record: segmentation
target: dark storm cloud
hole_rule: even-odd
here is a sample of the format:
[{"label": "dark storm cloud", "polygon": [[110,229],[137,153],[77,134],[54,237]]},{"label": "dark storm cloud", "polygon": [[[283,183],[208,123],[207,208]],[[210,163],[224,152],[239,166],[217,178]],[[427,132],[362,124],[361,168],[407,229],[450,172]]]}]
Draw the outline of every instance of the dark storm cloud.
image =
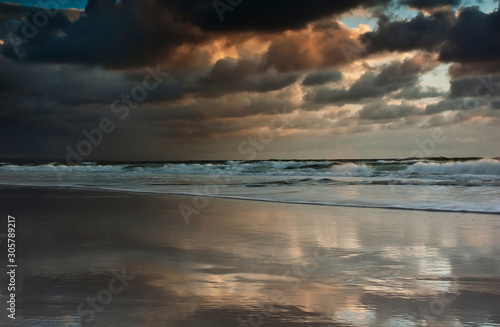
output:
[{"label": "dark storm cloud", "polygon": [[[45,45],[46,41],[56,34],[62,31],[71,24],[67,16],[62,11],[58,11],[50,18],[48,13],[41,10],[35,10],[31,8],[16,6],[1,7],[8,12],[8,16],[12,15],[13,19],[7,21],[2,24],[2,28],[0,32],[0,37],[6,44],[0,48],[6,57],[15,58],[25,54],[26,51],[34,51],[32,49],[36,49]],[[33,25],[34,17],[40,17],[39,13],[46,19],[44,24],[39,28]],[[25,17],[16,19],[22,13],[27,15]],[[18,7],[21,9],[15,8],[11,7]]]},{"label": "dark storm cloud", "polygon": [[200,79],[201,84],[222,83],[232,83],[244,79],[247,75],[256,71],[258,67],[258,63],[254,61],[245,59],[238,60],[231,58],[227,58],[218,60],[211,70],[208,75]]},{"label": "dark storm cloud", "polygon": [[[190,97],[205,98],[214,98],[236,93],[247,92],[263,93],[280,90],[294,83],[300,78],[300,74],[296,73],[279,73],[262,69],[258,62],[245,59],[238,60],[231,58],[217,60],[208,73],[203,73],[195,72],[188,74],[173,75],[168,77],[164,83],[160,86],[158,91],[151,95],[148,101],[156,102],[174,100]],[[142,80],[143,75],[139,74],[134,75],[138,82]]]},{"label": "dark storm cloud", "polygon": [[[427,16],[421,12],[412,19],[400,21],[391,21],[385,16],[380,16],[377,30],[364,34],[363,39],[368,53],[374,53],[384,51],[407,51],[419,49],[430,51],[439,51],[440,55],[439,59],[444,62],[464,63],[464,66],[458,66],[452,71],[457,75],[473,74],[473,69],[477,68],[484,71],[491,67],[498,71],[497,63],[500,57],[500,14],[499,10],[489,13],[484,13],[477,7],[461,8],[457,18],[454,12],[449,10],[437,11]],[[484,68],[477,64],[484,62]]]},{"label": "dark storm cloud", "polygon": [[[244,2],[224,14],[225,20],[221,23],[211,1],[194,1],[124,0],[117,4],[110,0],[91,0],[81,18],[75,20],[61,12],[16,52],[6,37],[11,30],[23,35],[20,26],[9,24],[2,28],[0,39],[7,43],[0,48],[7,59],[0,56],[0,154],[4,156],[22,153],[40,157],[50,153],[64,154],[65,145],[79,143],[83,130],[96,128],[103,117],[118,118],[110,109],[111,103],[141,83],[146,73],[140,67],[161,65],[162,71],[171,73],[121,124],[112,138],[113,147],[102,148],[105,157],[108,149],[129,151],[126,143],[136,138],[146,140],[151,137],[179,141],[233,139],[254,129],[268,126],[273,109],[288,108],[293,124],[287,127],[292,134],[298,129],[311,134],[332,129],[338,134],[350,134],[382,128],[393,129],[413,126],[444,111],[467,109],[474,114],[500,107],[498,99],[482,99],[464,109],[464,98],[474,93],[477,83],[459,78],[477,75],[479,67],[496,67],[498,58],[472,56],[472,61],[460,61],[450,68],[450,73],[457,78],[451,82],[450,97],[423,109],[405,102],[398,105],[386,103],[392,99],[414,100],[445,95],[437,90],[420,84],[420,76],[437,65],[437,54],[424,55],[420,52],[415,57],[374,68],[364,64],[367,71],[352,84],[345,87],[326,87],[329,83],[342,81],[342,74],[333,68],[341,65],[347,76],[352,76],[342,44],[353,44],[361,52],[360,29],[351,29],[331,16],[359,6],[372,7],[389,1],[334,1]],[[437,51],[442,44],[457,51],[471,51],[464,44],[454,45],[453,33],[480,33],[469,31],[470,18],[455,24],[454,12],[435,9],[431,15],[420,14],[406,21],[390,21],[382,16],[377,31],[366,36],[368,52],[422,50]],[[0,18],[4,23],[27,14],[30,21],[35,11],[9,6],[11,12],[0,11]],[[492,14],[479,15],[480,32],[496,31]],[[365,104],[359,112],[336,107],[347,103]],[[299,98],[298,88],[309,92],[302,103]],[[438,126],[448,122],[437,117],[431,123]]]},{"label": "dark storm cloud", "polygon": [[[142,84],[144,77],[148,75],[150,71],[155,71],[156,67],[152,66],[148,69],[140,69],[132,73],[125,71],[108,71],[97,67],[91,68],[80,65],[52,64],[27,64],[5,59],[0,59],[0,91],[17,98],[38,99],[37,101],[28,101],[24,105],[29,108],[34,107],[41,108],[41,100],[57,104],[73,105],[94,104],[101,104],[108,105],[117,99],[122,99],[122,95],[130,95],[132,89]],[[169,75],[155,89],[148,91],[147,96],[142,103],[170,102],[185,98],[197,97],[202,98],[212,98],[242,92],[264,93],[279,90],[296,82],[301,77],[298,73],[284,74],[255,70],[256,64],[245,60],[237,61],[231,59],[219,60],[209,73],[198,73]],[[255,67],[250,69],[240,67]]]},{"label": "dark storm cloud", "polygon": [[448,41],[443,47],[440,56],[441,61],[466,62],[498,61],[500,57],[500,40],[499,36],[500,30],[500,12],[497,10],[488,14],[481,11],[476,7],[469,7],[462,10],[459,15],[457,21],[452,30]]},{"label": "dark storm cloud", "polygon": [[[124,94],[130,95],[132,88],[141,84],[147,71],[138,70],[133,73],[126,71],[110,71],[97,67],[91,68],[81,65],[53,64],[28,64],[0,58],[0,156],[7,157],[28,156],[42,158],[64,158],[66,145],[76,145],[83,137],[82,130],[97,129],[102,118],[106,117],[117,123],[117,132],[109,138],[113,144],[109,151],[124,148],[123,143],[134,142],[153,134],[159,137],[173,136],[180,139],[194,137],[205,139],[214,135],[236,133],[244,129],[264,125],[252,122],[254,118],[271,114],[275,108],[295,108],[288,97],[268,96],[266,91],[279,90],[300,79],[300,74],[283,74],[253,71],[246,71],[235,80],[234,73],[222,74],[220,68],[213,68],[211,72],[191,74],[171,75],[154,90],[148,93],[148,97],[136,108],[131,110],[125,121],[120,121],[119,115],[111,110],[110,104]],[[103,156],[108,156],[105,144],[99,152]],[[242,119],[236,123],[226,122],[226,119]],[[188,99],[180,104],[175,103],[180,99]],[[268,123],[269,118],[260,118]]]},{"label": "dark storm cloud", "polygon": [[492,73],[496,73],[500,72],[500,61],[488,61],[486,62],[464,63],[455,63],[450,66],[449,70],[449,74],[453,79],[457,79],[465,77],[478,76],[485,76]]},{"label": "dark storm cloud", "polygon": [[290,99],[282,98],[275,98],[255,95],[253,96],[241,96],[232,98],[230,102],[220,98],[214,99],[198,99],[186,105],[178,105],[174,104],[166,107],[162,110],[152,107],[146,107],[135,113],[138,121],[153,122],[182,119],[193,121],[204,121],[225,118],[235,118],[248,117],[262,115],[274,115],[273,109],[284,108],[289,112],[297,108],[297,105],[293,103]]},{"label": "dark storm cloud", "polygon": [[385,16],[380,17],[377,30],[364,34],[363,39],[367,46],[366,49],[368,53],[372,53],[384,51],[407,51],[419,49],[430,51],[436,50],[441,44],[447,40],[456,19],[453,11],[439,11],[427,16],[420,12],[416,17],[409,20],[403,21],[391,21]]},{"label": "dark storm cloud", "polygon": [[402,62],[393,62],[385,67],[377,74],[372,72],[368,72],[363,75],[348,89],[333,89],[325,87],[320,87],[308,95],[308,99],[318,103],[336,103],[338,104],[358,102],[367,98],[374,98],[383,96],[401,89],[415,86],[419,79],[420,73],[426,71],[433,67],[425,64],[424,61],[431,61],[425,56],[417,56],[412,58],[407,59]]},{"label": "dark storm cloud", "polygon": [[296,82],[300,77],[300,75],[295,73],[284,74],[278,73],[264,73],[262,74],[250,74],[244,77],[242,76],[236,81],[232,81],[231,78],[236,78],[233,76],[226,76],[230,79],[221,79],[213,80],[213,75],[204,76],[200,78],[193,84],[187,86],[186,91],[202,97],[216,97],[231,93],[242,92],[267,92],[280,90]]},{"label": "dark storm cloud", "polygon": [[2,73],[0,76],[0,91],[7,91],[13,95],[27,97],[37,97],[52,100],[58,102],[72,104],[79,104],[99,102],[110,102],[115,97],[120,95],[121,91],[134,86],[132,82],[128,83],[122,80],[122,74],[107,74],[99,69],[91,69],[81,66],[46,64],[24,64],[5,59],[0,61],[0,69]]},{"label": "dark storm cloud", "polygon": [[215,63],[207,74],[201,74],[199,78],[194,78],[195,74],[191,74],[190,79],[195,81],[187,87],[192,89],[193,92],[197,91],[205,94],[209,94],[218,89],[216,93],[223,92],[225,89],[229,93],[241,91],[248,91],[265,92],[278,90],[293,83],[299,78],[299,74],[283,74],[266,71],[266,69],[256,61],[247,59],[224,58],[219,60]]},{"label": "dark storm cloud", "polygon": [[[321,103],[334,103],[338,104],[355,103],[363,100],[367,98],[373,98],[380,97],[400,89],[404,86],[396,82],[394,83],[388,81],[384,81],[376,73],[366,73],[359,79],[348,89],[333,89],[326,87],[320,87],[316,89],[314,93],[309,96],[314,102]],[[416,81],[407,80],[403,83],[412,84]]]},{"label": "dark storm cloud", "polygon": [[496,110],[500,109],[500,100],[495,100],[491,102],[491,108]]},{"label": "dark storm cloud", "polygon": [[88,107],[83,108],[73,107],[62,107],[52,101],[42,97],[26,96],[20,96],[0,91],[0,155],[4,157],[18,158],[23,157],[54,158],[64,151],[64,147],[72,141],[81,137],[81,126],[98,122],[101,116],[95,111]]},{"label": "dark storm cloud", "polygon": [[410,77],[401,79],[402,84],[388,80],[384,80],[384,76],[379,74],[372,73],[366,73],[359,79],[348,89],[332,89],[325,87],[318,88],[313,98],[315,102],[322,103],[335,103],[339,104],[350,103],[355,103],[368,98],[372,98],[381,97],[387,94],[398,90],[407,85],[413,85],[416,81]]},{"label": "dark storm cloud", "polygon": [[[13,24],[20,23],[23,18],[30,14],[44,9],[39,8],[22,6],[9,3],[0,3],[0,26],[7,22],[11,22]],[[63,9],[59,11],[72,20],[76,19],[79,15],[80,11],[76,9]],[[9,26],[4,26],[1,28],[6,28]]]},{"label": "dark storm cloud", "polygon": [[[356,0],[347,2],[323,0],[313,2],[304,0],[270,2],[261,0],[255,1],[244,1],[232,11],[226,13],[227,18],[221,22],[213,4],[213,0],[177,1],[166,1],[156,0],[140,1],[124,0],[116,4],[114,0],[89,0],[84,12],[76,22],[64,21],[59,15],[51,19],[47,27],[40,28],[36,36],[27,38],[18,27],[4,32],[13,32],[30,40],[19,45],[14,45],[7,42],[2,48],[5,56],[31,62],[75,63],[91,65],[98,65],[111,68],[136,67],[152,61],[163,59],[176,48],[184,44],[199,44],[211,40],[217,30],[225,33],[247,31],[275,32],[304,27],[308,23],[333,14],[338,14],[357,7],[369,7],[388,4],[391,0]],[[32,14],[28,14],[28,21],[32,21]]]},{"label": "dark storm cloud", "polygon": [[[336,14],[340,14],[354,8],[361,7],[367,8],[389,4],[392,0],[362,0],[342,1],[320,0],[278,0],[274,1],[260,0],[247,1],[239,0],[216,0],[178,0],[174,1],[160,0],[158,2],[178,13],[184,18],[206,30],[223,31],[255,31],[278,32],[290,29],[298,29],[313,21]],[[224,19],[221,23],[220,17],[214,7],[214,3],[231,8],[222,15]]]},{"label": "dark storm cloud", "polygon": [[461,2],[461,0],[401,0],[400,3],[407,6],[418,9],[429,9],[442,6],[458,6]]},{"label": "dark storm cloud", "polygon": [[397,105],[390,105],[383,101],[379,101],[365,105],[359,113],[359,119],[379,120],[399,118],[416,115],[422,111],[416,107],[412,105],[407,104]]},{"label": "dark storm cloud", "polygon": [[302,85],[307,86],[321,85],[324,84],[331,82],[337,82],[341,80],[342,78],[342,73],[338,71],[319,71],[317,72],[312,72],[307,75],[304,80],[302,84]]},{"label": "dark storm cloud", "polygon": [[23,7],[23,6],[6,3],[0,3],[0,24],[2,24],[10,20],[20,20],[31,12],[35,11],[36,9],[37,8],[27,7]]},{"label": "dark storm cloud", "polygon": [[[7,42],[3,47],[3,53],[8,57],[26,61],[37,62],[75,63],[112,67],[122,67],[144,65],[152,60],[164,57],[166,53],[185,42],[195,43],[203,39],[193,27],[173,20],[167,11],[155,6],[150,2],[122,1],[119,6],[112,0],[89,0],[84,14],[76,22],[69,22],[66,17],[59,13],[54,17],[49,19],[47,26],[40,28],[34,37],[27,37],[21,27],[14,31],[17,35],[26,38],[28,42],[23,42],[17,52],[15,46]],[[32,13],[26,20],[33,21]]]},{"label": "dark storm cloud", "polygon": [[[500,95],[500,75],[491,75],[478,76],[454,80],[450,80],[450,89],[448,95],[448,97],[436,103],[427,105],[425,112],[425,114],[430,115],[447,111],[467,112],[481,108],[483,109],[489,107],[494,109]],[[486,111],[481,113],[485,115],[489,115]]]},{"label": "dark storm cloud", "polygon": [[493,95],[500,95],[500,75],[489,75],[487,76],[480,76],[474,77],[455,80],[450,81],[450,97],[489,97]]},{"label": "dark storm cloud", "polygon": [[[4,91],[13,97],[39,100],[25,103],[26,108],[40,108],[40,104],[44,101],[50,101],[56,104],[74,105],[93,104],[110,104],[116,99],[121,99],[122,95],[129,95],[134,87],[142,85],[143,78],[150,73],[146,70],[141,70],[139,79],[135,79],[123,72],[110,72],[97,67],[91,68],[80,65],[52,64],[28,64],[0,58],[0,92]],[[172,99],[181,97],[184,93],[179,91],[180,85],[170,85],[162,83],[155,89],[148,92],[148,96],[144,102],[153,101],[161,101],[165,99]],[[151,67],[149,71],[154,71],[156,67]]]},{"label": "dark storm cloud", "polygon": [[[365,8],[388,4],[391,0],[358,0],[347,2],[320,0],[311,2],[303,0],[270,2],[258,1],[232,1],[234,10],[226,12],[224,22],[220,21],[212,0],[172,1],[153,0],[141,1],[124,0],[115,5],[115,0],[90,0],[84,12],[79,19],[73,22],[68,20],[67,15],[59,14],[51,19],[46,27],[40,28],[36,36],[17,46],[11,45],[6,35],[14,30],[18,35],[24,36],[18,25],[17,30],[11,24],[2,27],[2,38],[6,43],[2,48],[4,55],[15,59],[34,62],[77,63],[115,68],[141,66],[153,61],[163,60],[181,45],[189,44],[194,45],[203,44],[223,35],[231,36],[231,32],[256,31],[260,33],[275,32],[304,27],[308,23],[315,22],[313,30],[328,29],[331,35],[342,34],[342,27],[337,23],[327,23],[320,19],[361,6]],[[406,51],[418,49],[434,51],[444,44],[441,54],[441,60],[462,62],[485,61],[496,61],[500,52],[500,42],[496,36],[500,28],[499,12],[487,14],[474,7],[461,9],[457,22],[453,11],[436,11],[429,15],[421,13],[409,20],[392,21],[384,15],[380,15],[378,28],[373,32],[366,33],[363,38],[368,54],[383,51]],[[338,44],[323,47],[328,41],[321,38],[321,48],[316,48],[317,53],[309,53],[303,48],[307,35],[273,41],[266,56],[268,65],[282,72],[332,66],[346,62]],[[28,20],[33,19],[33,8],[9,5],[0,5],[0,21],[28,14]],[[432,5],[457,4],[459,0],[404,0],[404,4],[419,8],[428,8]],[[324,58],[316,62],[318,54]]]}]

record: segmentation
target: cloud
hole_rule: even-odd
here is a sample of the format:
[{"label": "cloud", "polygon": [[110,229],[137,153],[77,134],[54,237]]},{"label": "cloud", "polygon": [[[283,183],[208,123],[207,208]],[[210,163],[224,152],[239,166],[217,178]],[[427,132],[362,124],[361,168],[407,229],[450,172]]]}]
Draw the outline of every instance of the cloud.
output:
[{"label": "cloud", "polygon": [[[141,85],[145,76],[149,74],[147,70],[143,69],[129,71],[125,70],[111,71],[96,67],[91,68],[81,65],[55,64],[26,64],[6,59],[0,59],[0,92],[8,93],[13,98],[23,98],[38,99],[31,105],[25,104],[30,108],[35,106],[36,101],[50,101],[51,103],[68,105],[101,104],[108,106],[116,99],[122,99],[123,95],[129,95],[134,87]],[[151,103],[176,102],[183,99],[202,98],[216,98],[232,94],[247,93],[265,93],[281,90],[293,84],[299,80],[301,75],[297,73],[281,73],[261,71],[256,68],[257,64],[245,60],[237,61],[230,59],[225,59],[217,62],[208,73],[196,72],[189,74],[170,74],[153,90],[149,91],[142,104]],[[150,68],[155,70],[154,66]]]},{"label": "cloud", "polygon": [[449,117],[443,116],[442,114],[440,115],[436,115],[430,118],[421,124],[420,127],[426,129],[444,126],[458,122],[453,119],[455,117]]},{"label": "cloud", "polygon": [[283,110],[284,107],[287,112],[295,110],[298,106],[294,101],[279,95],[273,97],[265,94],[248,94],[246,95],[234,95],[221,98],[211,99],[198,99],[190,101],[186,103],[161,104],[153,106],[143,106],[143,108],[135,113],[135,118],[140,122],[157,122],[162,121],[185,120],[201,122],[211,120],[261,116],[274,115],[274,110]]},{"label": "cloud", "polygon": [[403,0],[399,2],[402,4],[410,7],[422,10],[423,9],[431,9],[436,7],[447,6],[456,6],[460,5],[461,1],[462,0]]},{"label": "cloud", "polygon": [[[11,58],[31,62],[74,63],[112,68],[137,67],[152,61],[164,60],[178,48],[187,44],[199,45],[225,35],[230,38],[239,33],[262,33],[271,35],[276,32],[304,28],[313,21],[359,7],[371,7],[388,4],[391,0],[356,0],[348,2],[334,2],[326,0],[318,0],[315,4],[305,0],[267,2],[262,0],[252,1],[244,1],[231,12],[226,13],[227,18],[221,23],[212,0],[170,1],[153,0],[139,1],[124,0],[117,3],[113,0],[89,0],[85,10],[77,21],[71,22],[62,14],[50,19],[48,27],[40,28],[36,36],[27,39],[20,27],[10,28],[6,34],[13,32],[29,41],[16,46],[9,40],[3,47],[3,54]],[[281,72],[291,68],[280,68],[283,62],[275,60],[283,57],[277,51],[285,43],[275,43],[270,47],[269,64],[277,66]],[[332,60],[323,59],[323,62],[339,61],[344,56],[337,47],[331,46],[324,55],[324,59],[336,55]],[[293,47],[293,40],[288,39],[283,41]],[[28,21],[33,21],[33,13],[28,13]],[[297,36],[296,41],[303,40],[303,36]]]},{"label": "cloud", "polygon": [[[121,99],[122,95],[130,94],[133,88],[141,85],[145,76],[150,73],[142,68],[136,75],[132,75],[125,71],[108,71],[98,67],[90,68],[82,65],[50,64],[41,63],[37,64],[27,64],[5,59],[0,59],[0,69],[2,73],[0,77],[0,92],[4,91],[15,97],[38,98],[38,101],[45,100],[58,104],[72,105],[95,104],[110,104],[116,99]],[[185,92],[180,92],[179,86],[162,83],[155,89],[150,91],[144,102],[159,101],[182,96]]]},{"label": "cloud", "polygon": [[193,24],[205,30],[229,32],[238,31],[279,32],[304,28],[307,24],[332,15],[337,15],[358,7],[368,8],[388,5],[392,0],[363,0],[341,1],[319,0],[282,0],[268,1],[264,0],[242,1],[243,0],[233,1],[234,5],[223,0],[218,2],[228,5],[232,9],[224,12],[222,23],[214,7],[214,0],[178,0],[174,1],[157,1],[161,4],[174,11]]},{"label": "cloud", "polygon": [[305,78],[302,83],[302,85],[307,86],[321,85],[324,84],[331,82],[337,82],[341,80],[342,78],[342,73],[338,71],[319,71],[317,72],[312,72],[308,74]]},{"label": "cloud", "polygon": [[362,119],[376,120],[393,119],[416,115],[420,113],[421,109],[409,104],[394,105],[390,105],[383,101],[376,101],[376,102],[365,105],[359,113],[359,118]]},{"label": "cloud", "polygon": [[491,108],[496,110],[500,109],[500,100],[495,100],[491,102]]},{"label": "cloud", "polygon": [[206,79],[210,77],[202,77],[192,85],[187,87],[185,90],[197,96],[206,97],[215,97],[230,93],[243,92],[268,92],[280,90],[291,85],[299,79],[300,75],[295,73],[285,74],[269,72],[270,73],[254,74],[249,75],[237,82],[222,80],[217,83],[208,83]]},{"label": "cloud", "polygon": [[445,95],[444,93],[433,87],[423,87],[419,85],[413,86],[403,88],[403,89],[392,96],[393,99],[398,99],[415,100],[427,98],[437,97]]},{"label": "cloud", "polygon": [[451,99],[447,98],[435,103],[427,105],[424,114],[426,115],[430,115],[447,111],[467,111],[476,109],[482,106],[488,105],[489,103],[486,99],[472,98],[459,98]]},{"label": "cloud", "polygon": [[[496,10],[490,13],[483,12],[477,7],[462,7],[456,16],[454,11],[447,9],[434,11],[429,15],[419,12],[416,17],[405,20],[391,21],[388,17],[383,15],[379,17],[378,27],[375,31],[365,33],[362,37],[367,53],[371,54],[385,51],[402,52],[420,49],[426,51],[439,52],[439,60],[443,62],[452,62],[457,63],[449,71],[456,77],[483,73],[491,69],[495,72],[500,70],[498,63],[500,55],[500,40],[497,36],[500,32],[500,12]],[[403,3],[417,5],[420,10],[428,7],[424,4],[444,4],[449,1],[416,1],[410,0]]]},{"label": "cloud", "polygon": [[[119,116],[110,109],[111,101],[120,99],[122,94],[129,94],[134,87],[141,84],[146,70],[108,70],[97,67],[90,68],[82,65],[56,64],[28,64],[0,58],[0,112],[1,138],[11,142],[0,142],[0,155],[7,157],[18,157],[20,153],[40,157],[63,157],[65,147],[79,142],[82,138],[82,129],[98,128],[99,121],[104,117],[109,117],[116,122]],[[235,77],[233,70],[240,71],[242,66],[256,67],[257,65],[228,59],[222,61],[206,73],[197,72],[190,74],[171,75],[156,89],[148,93],[148,97],[135,109],[131,109],[126,121],[121,121],[116,133],[110,136],[113,154],[127,142],[145,142],[152,138],[172,137],[185,142],[193,139],[202,140],[223,135],[228,138],[240,134],[244,130],[266,126],[274,109],[286,108],[292,112],[298,105],[289,94],[287,87],[299,80],[302,74],[282,74],[274,72],[262,72],[257,69],[243,69],[243,73]],[[107,150],[98,150],[95,155],[107,155]]]},{"label": "cloud", "polygon": [[[55,17],[49,19],[47,26],[37,29],[37,33],[31,38],[23,29],[23,25],[19,26],[14,32],[28,41],[21,44],[18,52],[13,42],[8,42],[3,47],[4,56],[24,61],[35,62],[72,63],[118,68],[123,67],[136,67],[164,57],[176,47],[184,43],[197,43],[210,38],[201,35],[194,27],[179,21],[174,20],[166,10],[156,10],[147,2],[123,1],[116,5],[113,0],[89,0],[86,10],[77,21],[71,22],[59,12]],[[26,21],[33,22],[33,14],[29,14]]]},{"label": "cloud", "polygon": [[455,63],[450,66],[449,70],[449,74],[453,79],[457,79],[465,77],[478,76],[485,76],[489,74],[496,73],[500,72],[500,61],[487,61],[485,62],[459,63]]},{"label": "cloud", "polygon": [[448,40],[449,35],[456,19],[453,11],[444,10],[435,12],[430,15],[426,15],[421,12],[415,17],[409,20],[399,21],[391,21],[385,16],[379,17],[378,28],[373,32],[364,33],[363,39],[368,53],[373,53],[385,51],[397,51],[402,52],[420,49],[430,51],[436,51],[442,43]]},{"label": "cloud", "polygon": [[330,20],[331,21],[320,21],[303,30],[286,32],[279,36],[274,38],[269,46],[268,50],[263,59],[265,67],[269,68],[273,68],[281,72],[300,71],[334,67],[348,64],[350,58],[346,58],[345,47],[351,46],[357,49],[363,48],[358,39],[360,34],[358,30],[348,28],[339,22]]},{"label": "cloud", "polygon": [[27,15],[32,12],[36,10],[35,8],[16,5],[8,3],[0,3],[0,25],[2,25],[12,20],[20,20]]},{"label": "cloud", "polygon": [[[37,11],[41,11],[42,9],[33,7],[29,7],[8,3],[0,3],[0,26],[3,25],[2,30],[10,27],[4,24],[10,25],[15,24],[19,24],[23,18]],[[61,9],[60,12],[71,20],[76,20],[78,17],[81,11],[76,9]]]},{"label": "cloud", "polygon": [[[438,52],[440,62],[454,62],[450,69],[450,74],[455,78],[478,75],[500,71],[499,59],[500,55],[500,40],[497,36],[500,32],[500,12],[496,10],[490,13],[483,12],[477,7],[462,7],[457,15],[450,9],[432,11],[429,15],[419,12],[416,17],[405,20],[392,21],[382,14],[379,18],[378,27],[375,31],[366,33],[362,36],[362,40],[366,47],[366,53],[371,54],[384,51],[397,52],[404,52],[418,49],[433,52]],[[409,0],[402,3],[421,9],[428,9],[431,4],[440,5],[446,4],[451,5],[457,5],[459,1],[431,1]]]},{"label": "cloud", "polygon": [[258,63],[254,61],[246,59],[238,60],[231,58],[219,59],[212,68],[208,75],[200,79],[201,84],[222,83],[232,83],[243,80],[248,74],[255,73],[258,67]]},{"label": "cloud", "polygon": [[333,89],[325,87],[318,87],[306,97],[316,103],[335,103],[339,104],[359,102],[367,98],[372,98],[381,97],[387,94],[406,88],[415,86],[419,79],[421,73],[433,69],[436,65],[431,56],[420,54],[402,61],[395,61],[383,67],[379,73],[368,72],[362,75],[356,82],[351,85],[349,89]]},{"label": "cloud", "polygon": [[500,75],[490,75],[486,76],[480,76],[455,80],[450,81],[450,97],[489,97],[493,95],[500,95]]},{"label": "cloud", "polygon": [[476,7],[470,7],[462,9],[447,41],[444,45],[440,54],[440,60],[444,61],[463,62],[473,62],[498,61],[500,54],[500,39],[498,36],[500,32],[500,12],[497,10],[488,14],[483,12]]},{"label": "cloud", "polygon": [[[273,109],[286,108],[290,125],[276,132],[278,145],[282,135],[301,142],[305,134],[311,140],[324,139],[325,150],[330,148],[329,137],[365,132],[368,139],[384,130],[444,124],[463,108],[480,119],[498,117],[500,93],[494,92],[490,98],[474,96],[480,78],[486,78],[489,71],[500,72],[496,43],[486,44],[496,32],[496,13],[486,14],[474,8],[462,8],[458,13],[442,6],[456,1],[430,1],[404,0],[405,4],[424,11],[407,20],[394,20],[380,14],[390,0],[318,1],[303,0],[268,2],[262,0],[233,2],[233,10],[225,12],[222,23],[211,0],[152,0],[136,1],[90,0],[85,11],[60,12],[16,51],[8,36],[11,31],[23,36],[22,25],[11,23],[26,16],[29,22],[37,9],[0,4],[0,44],[0,112],[0,155],[20,154],[41,157],[45,154],[64,154],[65,146],[80,141],[83,129],[95,128],[102,117],[115,116],[109,105],[141,84],[146,73],[143,66],[161,67],[161,71],[170,73],[163,83],[150,93],[109,138],[110,145],[105,145],[96,152],[96,157],[118,157],[134,143],[133,155],[144,154],[145,145],[153,140],[159,144],[183,144],[199,151],[189,156],[219,156],[214,149],[245,138],[268,126]],[[439,59],[454,62],[450,68],[450,91],[446,93],[425,85],[420,76],[439,65]],[[367,33],[372,27],[362,24],[350,29],[339,15],[360,7],[364,19],[379,18],[379,24],[375,31]],[[350,61],[345,46],[356,48],[357,61]],[[459,38],[461,34],[478,44],[466,45]],[[214,144],[210,151],[200,145],[208,140]],[[412,53],[381,54],[387,51]],[[476,18],[478,26],[471,26]]]},{"label": "cloud", "polygon": [[[234,24],[228,19],[223,22],[219,21],[206,25],[204,19],[217,16],[212,1],[169,1],[152,0],[139,2],[133,1],[91,0],[78,20],[72,21],[60,13],[51,19],[46,27],[38,29],[34,37],[26,37],[22,26],[11,26],[3,31],[2,39],[6,42],[2,49],[3,55],[16,60],[30,62],[68,63],[100,66],[112,69],[140,67],[152,62],[164,62],[167,66],[173,61],[190,69],[199,59],[207,63],[207,50],[202,47],[217,42],[226,47],[238,47],[250,38],[260,39],[261,44],[269,43],[263,61],[264,68],[274,68],[281,72],[287,72],[330,67],[347,63],[342,47],[343,43],[358,45],[359,33],[332,19],[333,14],[359,7],[370,7],[387,4],[391,0],[357,0],[349,2],[333,2],[322,0],[315,5],[303,0],[266,3],[244,2],[231,13],[231,17],[245,17],[252,21],[235,20]],[[5,36],[12,32],[28,41],[17,44]],[[276,15],[266,20],[265,16],[272,14],[270,10],[276,10]],[[33,13],[28,13],[27,21],[33,22]],[[201,13],[207,13],[202,17],[197,17]],[[288,31],[281,34],[276,31]]]}]

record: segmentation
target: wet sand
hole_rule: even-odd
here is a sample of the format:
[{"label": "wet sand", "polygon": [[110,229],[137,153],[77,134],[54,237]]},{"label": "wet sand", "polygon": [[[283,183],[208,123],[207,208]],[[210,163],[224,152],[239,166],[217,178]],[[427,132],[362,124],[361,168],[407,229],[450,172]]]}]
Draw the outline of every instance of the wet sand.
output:
[{"label": "wet sand", "polygon": [[500,326],[500,216],[451,213],[297,205],[208,198],[209,204],[187,223],[178,210],[181,203],[191,207],[202,199],[185,196],[153,195],[97,191],[14,187],[1,187],[0,192],[0,233],[5,234],[8,213],[16,218],[17,271],[16,280],[16,322],[6,317],[6,238],[1,239],[1,326],[162,326],[253,326]]}]

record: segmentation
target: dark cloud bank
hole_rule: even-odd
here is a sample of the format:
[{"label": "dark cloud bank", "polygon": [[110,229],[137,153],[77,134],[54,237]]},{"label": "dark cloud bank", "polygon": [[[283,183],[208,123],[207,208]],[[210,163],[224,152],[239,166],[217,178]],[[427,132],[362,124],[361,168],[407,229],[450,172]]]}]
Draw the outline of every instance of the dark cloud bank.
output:
[{"label": "dark cloud bank", "polygon": [[[0,37],[5,43],[0,46],[0,156],[64,157],[64,147],[81,139],[81,128],[94,128],[103,117],[114,117],[108,106],[144,78],[144,66],[177,68],[158,88],[150,92],[139,110],[131,111],[130,117],[109,141],[117,149],[126,148],[125,143],[141,145],[156,136],[184,142],[191,137],[201,139],[225,133],[229,134],[265,125],[265,117],[278,107],[311,112],[329,106],[338,106],[340,112],[346,113],[345,105],[360,105],[361,110],[352,118],[376,123],[414,116],[433,115],[458,108],[463,98],[476,96],[477,77],[500,71],[500,12],[485,13],[476,7],[462,7],[456,16],[459,0],[406,0],[391,4],[389,0],[319,1],[233,1],[222,22],[211,1],[122,0],[117,4],[112,0],[90,0],[84,11],[67,10],[58,12],[26,42],[15,45],[10,43],[11,32],[23,37],[22,20],[32,21],[38,9],[0,4]],[[360,42],[359,63],[372,56],[417,50],[423,53],[404,60],[397,60],[376,69],[370,69],[348,86],[340,86],[345,77],[340,71],[348,65],[339,47],[347,41]],[[222,58],[212,65],[201,48],[215,41],[238,47],[249,37],[269,42],[269,49],[259,57]],[[378,28],[356,40],[352,31],[331,18],[355,8],[364,8],[378,17]],[[450,89],[447,94],[420,84],[422,75],[431,71],[441,63],[452,63]],[[421,10],[413,19],[393,20],[387,7],[392,5],[402,5]],[[488,107],[498,112],[500,91],[490,92],[487,99],[483,89],[475,108]],[[291,100],[290,87],[301,87],[304,91],[303,106]],[[437,103],[419,107],[405,101],[441,96]],[[351,120],[335,123],[347,125],[359,126]],[[394,99],[403,100],[401,105],[387,104]],[[189,49],[175,57],[178,49]],[[312,43],[317,53],[308,48]],[[317,125],[328,126],[324,120]]]}]

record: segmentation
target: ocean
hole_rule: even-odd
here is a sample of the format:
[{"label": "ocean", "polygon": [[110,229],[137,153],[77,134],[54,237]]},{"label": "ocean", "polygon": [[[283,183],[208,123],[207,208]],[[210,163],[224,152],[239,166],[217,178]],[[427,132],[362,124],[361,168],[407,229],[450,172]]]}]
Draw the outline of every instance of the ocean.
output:
[{"label": "ocean", "polygon": [[289,203],[422,210],[500,214],[500,158],[442,158],[433,158],[346,160],[283,160],[235,161],[143,162],[85,162],[80,165],[68,166],[59,162],[38,162],[12,161],[0,163],[0,183],[7,185],[20,185],[101,189],[153,193],[207,196]]}]

